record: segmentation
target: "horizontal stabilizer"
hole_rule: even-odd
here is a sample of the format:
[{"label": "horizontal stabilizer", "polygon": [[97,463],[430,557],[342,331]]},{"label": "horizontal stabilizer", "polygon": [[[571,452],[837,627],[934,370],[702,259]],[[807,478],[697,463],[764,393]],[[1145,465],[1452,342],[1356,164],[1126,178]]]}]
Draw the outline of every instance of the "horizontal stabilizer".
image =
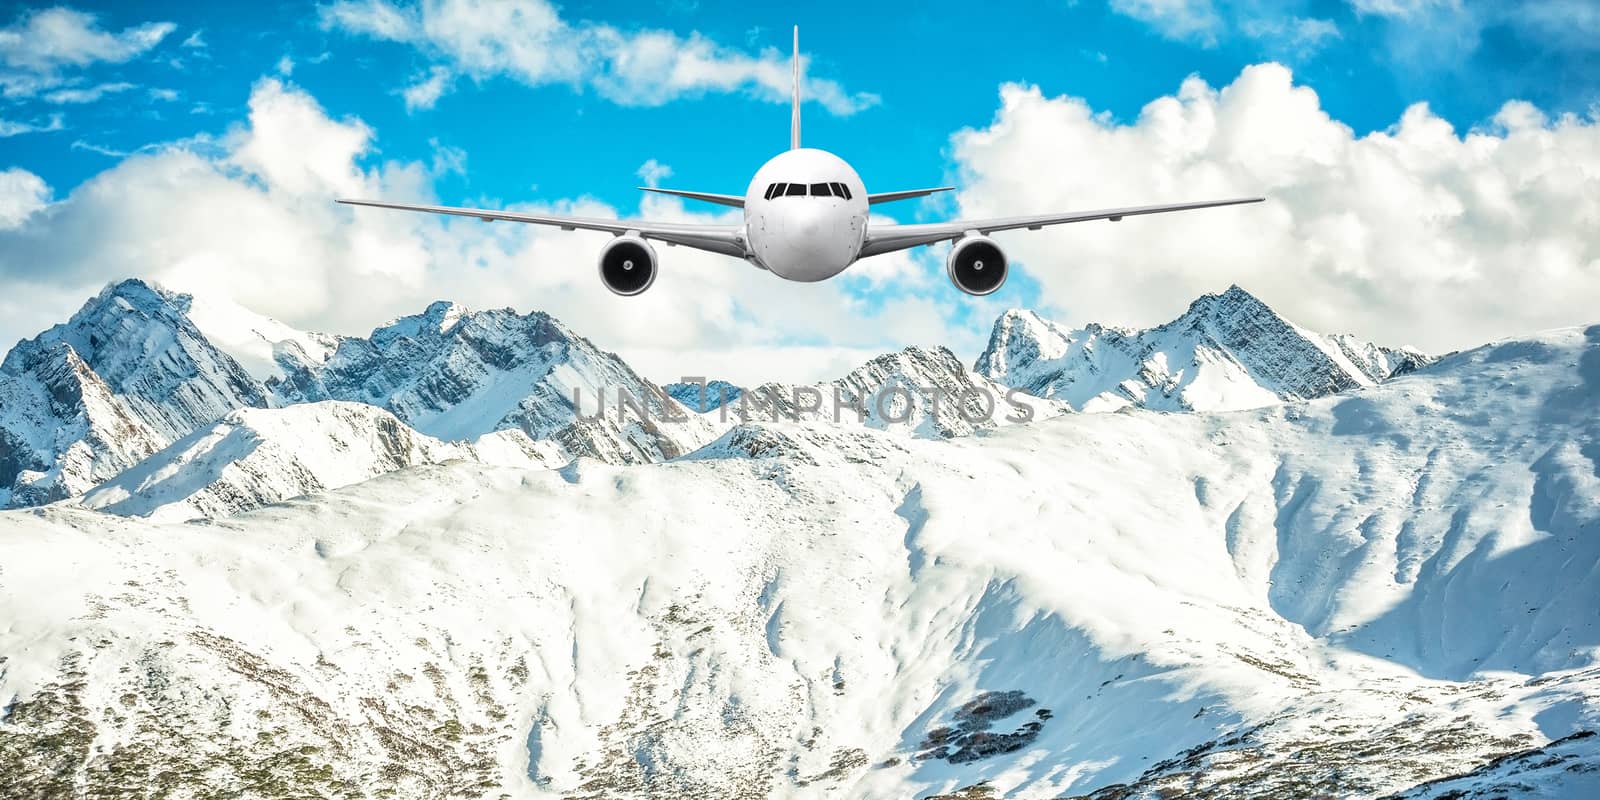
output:
[{"label": "horizontal stabilizer", "polygon": [[643,191],[665,194],[703,201],[722,205],[742,208],[744,204],[743,196],[696,192],[648,187],[637,187]]},{"label": "horizontal stabilizer", "polygon": [[923,189],[869,194],[868,203],[872,205],[926,196],[934,193],[952,190],[955,187],[939,187]]}]

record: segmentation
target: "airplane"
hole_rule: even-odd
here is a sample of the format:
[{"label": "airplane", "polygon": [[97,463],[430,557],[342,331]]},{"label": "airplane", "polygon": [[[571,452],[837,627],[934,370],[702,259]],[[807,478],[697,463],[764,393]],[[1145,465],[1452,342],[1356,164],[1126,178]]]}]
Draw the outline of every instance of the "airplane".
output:
[{"label": "airplane", "polygon": [[801,147],[801,82],[798,25],[794,30],[791,148],[769,160],[756,173],[743,196],[646,187],[642,190],[743,209],[743,225],[667,223],[345,199],[337,203],[554,226],[564,230],[600,230],[615,235],[599,252],[599,276],[606,287],[618,295],[631,296],[645,292],[655,281],[659,262],[651,240],[736,257],[789,281],[818,282],[834,277],[860,259],[944,241],[954,242],[946,260],[947,275],[957,289],[976,297],[999,290],[1007,278],[1008,262],[1003,249],[989,237],[994,232],[1096,220],[1122,221],[1125,217],[1258,202],[1265,198],[1255,197],[972,220],[909,224],[869,224],[869,209],[879,204],[928,196],[953,186],[868,194],[858,173],[843,159],[825,150]]}]

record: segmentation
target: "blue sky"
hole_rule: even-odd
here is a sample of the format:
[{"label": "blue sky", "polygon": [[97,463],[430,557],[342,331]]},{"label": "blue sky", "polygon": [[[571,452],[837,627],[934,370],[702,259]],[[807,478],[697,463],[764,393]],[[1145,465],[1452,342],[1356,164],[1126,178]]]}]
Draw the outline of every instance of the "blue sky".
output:
[{"label": "blue sky", "polygon": [[[967,2],[933,2],[906,7],[858,3],[764,4],[710,0],[667,0],[655,3],[562,3],[562,17],[634,29],[693,30],[739,50],[787,49],[790,24],[800,24],[812,72],[882,101],[847,117],[807,107],[807,142],[845,155],[874,189],[924,186],[948,178],[947,144],[952,131],[989,122],[1001,82],[1036,83],[1046,95],[1072,94],[1123,120],[1192,73],[1221,86],[1247,64],[1274,59],[1293,66],[1297,80],[1317,90],[1325,110],[1360,133],[1392,126],[1406,106],[1421,101],[1462,129],[1482,123],[1514,96],[1549,110],[1585,112],[1600,94],[1600,57],[1592,47],[1555,47],[1505,22],[1487,23],[1476,47],[1423,57],[1411,51],[1436,37],[1454,42],[1445,23],[1359,12],[1347,1],[1275,3],[1259,17],[1265,24],[1295,19],[1324,20],[1338,32],[1306,44],[1287,31],[1253,38],[1218,4],[1223,27],[1216,34],[1174,35],[1160,23],[1116,11],[1100,0],[1015,3],[996,13],[980,12]],[[91,86],[123,82],[180,93],[174,101],[131,90],[99,103],[64,105],[37,98],[9,104],[3,118],[41,124],[60,113],[63,130],[5,139],[6,160],[40,174],[60,193],[107,166],[110,157],[87,146],[121,152],[206,131],[217,135],[241,118],[251,83],[289,57],[293,78],[336,116],[356,115],[377,130],[381,158],[426,158],[436,141],[465,151],[469,169],[438,186],[445,198],[597,197],[626,210],[637,203],[637,168],[653,158],[674,170],[667,183],[711,191],[740,192],[754,168],[787,144],[787,108],[740,92],[691,95],[657,106],[620,105],[568,84],[529,86],[509,76],[467,81],[432,109],[410,113],[394,90],[441,60],[404,45],[323,28],[316,3],[122,2],[77,3],[110,32],[162,20],[177,26],[154,49],[125,64],[99,64],[76,75]],[[11,3],[3,15],[13,19],[40,5]],[[1395,45],[1397,37],[1412,37],[1416,47]],[[183,47],[196,33],[205,47]]]},{"label": "blue sky", "polygon": [[[1586,149],[1556,135],[1592,136],[1600,87],[1600,5],[1576,0],[1482,3],[1465,0],[1064,0],[1014,3],[993,12],[967,3],[770,5],[716,0],[670,0],[635,4],[518,0],[525,16],[549,18],[514,30],[474,30],[469,0],[351,0],[278,4],[139,2],[0,5],[0,169],[43,182],[14,214],[11,254],[0,249],[0,274],[34,296],[14,305],[52,309],[91,280],[55,281],[23,262],[24,245],[72,217],[84,181],[130,171],[138,156],[193,150],[238,179],[237,139],[267,80],[351,130],[365,126],[352,162],[372,176],[396,165],[415,165],[426,180],[379,183],[461,204],[597,202],[624,215],[651,211],[634,188],[647,162],[669,167],[661,186],[740,193],[756,167],[787,145],[787,107],[765,67],[786,66],[790,24],[797,24],[821,101],[806,104],[805,142],[845,156],[874,191],[966,182],[957,198],[895,208],[902,222],[961,210],[1044,211],[1005,204],[1189,199],[1139,193],[1184,190],[1172,177],[1197,166],[1189,156],[1117,189],[1116,174],[1085,189],[1071,176],[1126,152],[1117,137],[1160,138],[1141,110],[1156,99],[1177,97],[1190,112],[1249,114],[1260,131],[1283,119],[1288,135],[1338,138],[1326,152],[1303,151],[1269,165],[1237,155],[1240,146],[1209,135],[1199,166],[1226,174],[1215,190],[1279,187],[1290,216],[1286,249],[1259,252],[1245,278],[1303,254],[1327,221],[1325,195],[1338,182],[1336,162],[1362,146],[1388,152],[1391,136],[1426,150],[1424,122],[1442,122],[1461,170],[1473,169],[1472,132],[1512,139],[1507,119],[1530,119],[1559,160]],[[1182,298],[1115,277],[1132,269],[1104,242],[1090,247],[1100,279],[1068,283],[1023,244],[1014,281],[993,302],[968,304],[903,272],[938,269],[937,253],[920,252],[910,264],[843,281],[836,296],[805,296],[871,318],[882,332],[874,337],[788,330],[764,341],[774,346],[837,347],[846,359],[877,348],[939,337],[971,356],[999,304],[1040,306],[1078,324],[1093,319],[1143,325],[1177,314]],[[1468,254],[1518,248],[1517,241],[1478,242],[1474,226],[1437,231],[1437,241],[1394,240],[1371,230],[1359,239],[1381,243],[1307,268],[1344,298],[1311,304],[1290,284],[1266,276],[1250,287],[1309,321],[1441,347],[1528,325],[1525,313],[1495,324],[1448,319],[1449,336],[1405,327],[1367,306],[1385,297],[1385,259],[1437,258],[1444,268]],[[627,68],[654,36],[669,49],[702,48],[714,79],[676,81]],[[1012,137],[1038,152],[998,151],[1011,117],[1061,121],[1084,108],[1080,123],[1062,122],[1060,141],[1109,142],[1107,154],[1047,152],[1052,136]],[[297,309],[268,297],[271,311],[298,324],[358,328],[382,322],[320,305]],[[1009,174],[1037,162],[1037,180],[1061,187],[1036,199],[1005,191]],[[1173,284],[1188,296],[1235,282],[1225,268],[1210,267]],[[1589,282],[1595,273],[1591,237],[1553,269]],[[1463,183],[1406,160],[1422,196]],[[1038,100],[1005,106],[1002,85],[1037,87]],[[1253,65],[1284,65],[1291,79],[1246,81]],[[1403,114],[1420,102],[1429,111],[1401,137]],[[1080,241],[1053,234],[1035,240],[1070,253]],[[261,171],[243,178],[287,206]],[[1493,294],[1493,275],[1487,275],[1465,307]],[[760,308],[734,305],[728,319],[760,318]],[[1511,100],[1529,101],[1532,116],[1504,113]],[[131,262],[130,271],[172,272],[158,263]],[[168,238],[162,252],[178,261],[184,246]],[[548,306],[539,296],[518,295],[517,306]],[[1179,92],[1192,77],[1212,95]],[[1332,171],[1306,183],[1306,164]],[[1141,229],[1174,238],[1186,227]],[[1503,177],[1532,166],[1497,164]],[[1381,208],[1355,215],[1380,225]],[[418,300],[440,284],[418,284]],[[672,206],[672,214],[715,210]]]}]

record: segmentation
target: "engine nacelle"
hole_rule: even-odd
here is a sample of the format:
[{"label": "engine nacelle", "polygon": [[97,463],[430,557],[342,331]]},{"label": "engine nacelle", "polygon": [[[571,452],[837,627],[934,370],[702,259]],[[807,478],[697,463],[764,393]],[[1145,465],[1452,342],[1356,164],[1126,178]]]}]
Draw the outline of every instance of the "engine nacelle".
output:
[{"label": "engine nacelle", "polygon": [[648,242],[636,236],[624,235],[615,238],[602,249],[599,259],[599,270],[602,281],[609,290],[619,295],[630,296],[642,293],[653,284],[657,271],[657,258],[654,250]]},{"label": "engine nacelle", "polygon": [[963,292],[977,296],[988,295],[998,290],[1005,282],[1007,275],[1007,259],[1002,249],[986,236],[971,234],[963,237],[955,243],[947,258],[947,272],[952,283]]}]

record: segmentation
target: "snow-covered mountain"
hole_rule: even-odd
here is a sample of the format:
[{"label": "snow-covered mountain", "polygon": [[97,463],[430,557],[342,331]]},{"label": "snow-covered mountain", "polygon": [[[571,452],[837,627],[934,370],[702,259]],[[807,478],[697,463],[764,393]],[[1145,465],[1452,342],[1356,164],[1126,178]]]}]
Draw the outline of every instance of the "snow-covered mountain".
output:
[{"label": "snow-covered mountain", "polygon": [[[130,279],[108,287],[67,322],[12,350],[0,371],[0,506],[28,506],[79,495],[238,409],[280,407],[328,400],[364,403],[388,410],[409,427],[441,441],[468,442],[493,434],[485,453],[503,451],[502,463],[552,463],[584,455],[614,463],[643,463],[677,458],[708,442],[733,422],[784,419],[839,419],[931,437],[959,436],[1022,420],[1021,405],[1037,420],[1072,409],[1101,410],[1129,405],[1169,410],[1242,408],[1366,386],[1429,361],[1415,352],[1376,347],[1347,336],[1320,336],[1291,325],[1239,288],[1200,298],[1180,320],[1147,332],[1094,327],[1068,332],[1028,312],[1010,311],[997,322],[989,349],[970,373],[944,348],[911,348],[879,357],[839,380],[806,387],[770,383],[750,391],[714,382],[703,411],[698,385],[673,385],[664,392],[547,314],[470,310],[446,301],[378,328],[365,338],[306,333],[224,301],[194,298]],[[312,485],[290,473],[273,479],[282,487]],[[133,485],[176,464],[148,464]],[[269,426],[254,435],[278,436],[288,430]],[[304,444],[290,439],[278,445],[298,453]],[[230,503],[203,503],[198,508],[223,509]]]},{"label": "snow-covered mountain", "polygon": [[1430,363],[1433,359],[1412,349],[1383,347],[1346,335],[1320,335],[1290,323],[1244,289],[1234,286],[1221,294],[1200,296],[1177,320],[1145,331],[1093,325],[1069,330],[1025,310],[1009,310],[996,321],[988,346],[976,363],[975,371],[999,383],[1042,397],[1063,400],[1079,411],[1106,411],[1130,406],[1169,411],[1234,410],[1312,398],[1372,385]]},{"label": "snow-covered mountain", "polygon": [[[470,440],[494,431],[516,428],[534,440],[554,439],[571,452],[620,464],[659,461],[685,454],[715,437],[716,430],[634,371],[616,355],[601,350],[553,318],[537,311],[523,316],[509,310],[470,311],[450,302],[435,302],[422,314],[404,317],[374,331],[368,339],[345,338],[322,364],[307,363],[271,386],[284,403],[333,399],[367,403],[384,408],[421,432],[445,440]],[[640,415],[626,403],[635,401],[648,412]]]},{"label": "snow-covered mountain", "polygon": [[738,393],[737,397],[706,415],[727,421],[826,421],[865,425],[873,428],[898,430],[925,437],[948,438],[1017,423],[1047,418],[1069,410],[1064,403],[1045,400],[1005,387],[967,370],[956,356],[944,347],[912,347],[877,357],[838,380],[807,386],[771,383]]},{"label": "snow-covered mountain", "polygon": [[1068,414],[967,437],[909,437],[859,425],[742,423],[688,458],[631,467],[582,459],[560,470],[527,470],[460,461],[411,467],[297,502],[181,527],[110,516],[67,504],[0,515],[0,776],[0,797],[102,796],[156,783],[172,795],[631,797],[1332,797],[1595,796],[1600,779],[1600,537],[1600,326],[1487,345],[1376,386],[1311,401],[1228,414]]},{"label": "snow-covered mountain", "polygon": [[[225,301],[195,298],[132,279],[108,286],[66,322],[14,347],[0,366],[0,508],[31,506],[72,497],[110,480],[193,433],[202,441],[226,431],[271,439],[286,452],[304,452],[307,442],[282,425],[237,428],[238,420],[204,431],[237,409],[267,409],[325,400],[361,402],[383,408],[435,439],[471,442],[489,437],[480,449],[498,463],[562,463],[577,455],[621,463],[665,460],[688,452],[717,436],[717,427],[666,397],[613,354],[605,353],[546,314],[502,311],[470,312],[447,302],[381,327],[366,339],[303,332]],[[185,464],[184,480],[193,479],[192,451],[183,457],[170,452],[128,479],[135,485]],[[277,493],[245,492],[243,503],[197,501],[196,509],[240,508]],[[277,487],[328,485],[291,472],[262,479]],[[154,508],[121,502],[104,505],[109,511],[130,508]],[[207,459],[243,451],[207,449]]]},{"label": "snow-covered mountain", "polygon": [[167,292],[134,279],[109,286],[66,322],[14,347],[0,365],[0,507],[34,505],[80,494],[190,432],[240,407],[266,407],[269,399],[262,386],[232,358],[212,344],[189,318],[190,296]]},{"label": "snow-covered mountain", "polygon": [[[474,445],[445,443],[414,431],[388,412],[367,404],[326,401],[273,409],[241,409],[186,437],[86,493],[80,500],[84,506],[112,513],[168,521],[225,516],[278,501],[353,484],[400,468],[459,459],[480,460]],[[489,462],[532,468],[559,466],[563,462],[552,446],[541,456],[537,448],[487,448]]]}]

